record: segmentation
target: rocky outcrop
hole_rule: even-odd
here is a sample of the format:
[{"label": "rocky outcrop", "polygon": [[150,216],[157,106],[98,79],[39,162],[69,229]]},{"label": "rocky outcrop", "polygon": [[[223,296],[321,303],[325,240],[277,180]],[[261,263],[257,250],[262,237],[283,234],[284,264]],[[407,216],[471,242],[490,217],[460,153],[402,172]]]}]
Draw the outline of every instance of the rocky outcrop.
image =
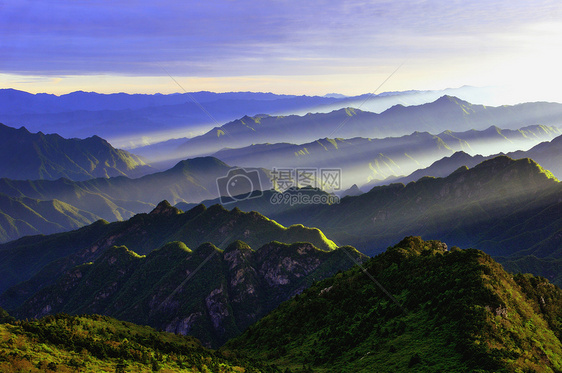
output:
[{"label": "rocky outcrop", "polygon": [[231,338],[239,334],[282,302],[301,292],[313,282],[355,265],[348,255],[362,262],[366,257],[350,247],[327,251],[321,250],[309,243],[284,244],[279,242],[271,242],[255,250],[242,241],[234,241],[223,252],[209,242],[192,251],[183,242],[173,242],[145,256],[140,256],[123,246],[108,249],[93,263],[76,267],[66,272],[57,283],[38,292],[22,305],[14,314],[20,317],[34,317],[63,312],[71,314],[81,313],[98,313],[180,334],[195,336],[208,346],[218,347]]}]

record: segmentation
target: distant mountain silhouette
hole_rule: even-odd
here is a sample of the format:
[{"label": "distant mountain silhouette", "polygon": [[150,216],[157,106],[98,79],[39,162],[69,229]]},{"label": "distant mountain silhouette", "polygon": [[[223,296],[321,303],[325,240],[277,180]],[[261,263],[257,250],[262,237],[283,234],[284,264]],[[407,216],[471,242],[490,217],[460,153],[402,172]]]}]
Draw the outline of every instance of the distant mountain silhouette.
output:
[{"label": "distant mountain silhouette", "polygon": [[397,105],[379,114],[352,108],[341,109],[328,113],[309,114],[302,116],[293,115],[283,116],[258,115],[252,117],[246,116],[213,129],[205,134],[191,139],[184,145],[178,148],[176,154],[183,157],[215,152],[224,148],[236,148],[263,143],[286,143],[301,144],[323,138],[344,138],[348,139],[356,137],[381,138],[392,136],[400,136],[417,132],[439,133],[450,130],[452,135],[457,132],[488,129],[492,126],[508,129],[516,129],[532,125],[541,125],[550,126],[559,124],[562,113],[562,104],[538,102],[510,106],[490,107],[475,105],[451,96],[444,96],[433,102],[417,106]]},{"label": "distant mountain silhouette", "polygon": [[[407,175],[457,151],[475,152],[484,150],[507,151],[514,149],[527,148],[542,141],[551,139],[561,134],[559,128],[536,125],[515,130],[502,130],[494,126],[484,130],[473,130],[462,132],[445,131],[435,135],[425,132],[415,132],[407,136],[378,139],[362,138],[343,139],[339,138],[331,139],[326,138],[300,145],[286,143],[266,144],[258,144],[236,149],[224,149],[212,155],[228,163],[248,167],[257,165],[270,169],[277,167],[326,168],[342,168],[342,182],[346,188],[354,184],[364,185],[369,181],[371,186],[386,184],[389,178],[396,179],[403,175]],[[453,170],[433,176],[445,176]]]},{"label": "distant mountain silhouette", "polygon": [[[55,132],[66,138],[84,138],[96,135],[106,139],[115,146],[122,148],[141,146],[171,139],[197,136],[214,127],[247,115],[253,116],[262,113],[273,115],[304,114],[311,112],[328,112],[347,107],[360,107],[368,111],[380,112],[398,103],[405,105],[417,105],[435,100],[444,94],[461,95],[465,97],[482,97],[481,90],[472,86],[438,91],[420,91],[386,92],[376,95],[368,94],[352,97],[329,97],[282,95],[255,92],[231,92],[227,93],[197,92],[177,94],[127,94],[123,93],[107,94],[80,91],[58,96],[44,93],[32,94],[12,89],[0,89],[0,121],[14,127],[24,125],[32,132]],[[327,133],[315,138],[327,137]],[[181,156],[175,160],[187,157]]]}]

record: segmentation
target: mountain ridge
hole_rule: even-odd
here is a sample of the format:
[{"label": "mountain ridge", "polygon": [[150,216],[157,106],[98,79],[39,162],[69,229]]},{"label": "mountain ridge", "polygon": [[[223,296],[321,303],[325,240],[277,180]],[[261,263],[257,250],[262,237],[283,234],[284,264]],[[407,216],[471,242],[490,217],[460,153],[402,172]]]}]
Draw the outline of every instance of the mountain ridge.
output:
[{"label": "mountain ridge", "polygon": [[471,371],[496,372],[525,370],[554,372],[561,369],[562,344],[558,305],[562,299],[562,291],[539,277],[508,274],[487,255],[479,250],[451,248],[439,241],[424,241],[417,237],[408,237],[362,265],[317,283],[297,297],[287,302],[249,328],[242,336],[230,341],[225,347],[240,350],[256,358],[269,359],[282,367],[293,368],[304,364],[314,371],[392,372],[397,371]]},{"label": "mountain ridge", "polygon": [[96,177],[125,176],[138,176],[149,172],[153,169],[139,157],[122,150],[113,148],[108,142],[98,136],[94,136],[84,139],[66,139],[57,134],[31,133],[24,126],[17,129],[0,124],[0,176],[15,179],[43,179],[52,180],[64,177],[75,180],[83,180]]},{"label": "mountain ridge", "polygon": [[[52,283],[62,273],[78,265],[93,261],[113,246],[124,246],[132,248],[140,255],[145,255],[169,242],[182,242],[189,247],[198,247],[207,241],[221,248],[229,243],[238,239],[247,242],[250,246],[259,247],[271,241],[278,241],[286,243],[309,242],[322,250],[330,251],[338,247],[317,228],[309,228],[302,225],[293,225],[285,227],[256,212],[245,213],[237,209],[229,211],[218,205],[207,207],[199,205],[182,214],[167,202],[162,202],[150,213],[138,214],[126,221],[110,223],[100,221],[74,231],[47,236],[38,236],[26,237],[4,244],[0,244],[0,274],[4,280],[0,285],[0,303],[9,308],[21,302],[41,288]],[[4,291],[13,286],[9,292]]]},{"label": "mountain ridge", "polygon": [[415,131],[437,133],[448,130],[458,130],[483,129],[495,126],[502,128],[515,129],[535,124],[552,125],[560,124],[558,119],[562,113],[562,106],[546,103],[529,103],[510,106],[488,107],[481,105],[475,105],[451,96],[443,96],[434,102],[410,106],[397,105],[378,114],[351,108],[338,109],[331,112],[304,115],[244,117],[214,128],[203,135],[192,138],[176,151],[183,156],[201,154],[210,154],[226,147],[237,148],[257,143],[285,142],[300,143],[333,136],[345,138],[361,137],[378,138],[393,136],[402,136]]},{"label": "mountain ridge", "polygon": [[[207,242],[192,251],[183,242],[171,242],[141,257],[124,246],[112,246],[92,263],[71,268],[55,283],[42,289],[30,298],[15,311],[16,316],[37,318],[53,313],[84,314],[102,314],[184,335],[193,335],[208,346],[217,347],[234,336],[282,302],[299,293],[315,279],[324,278],[355,264],[348,256],[359,262],[366,258],[353,248],[340,248],[329,251],[323,251],[308,243],[283,244],[278,242],[271,242],[255,250],[240,241],[234,241],[224,251]],[[340,250],[347,250],[346,255]]]}]

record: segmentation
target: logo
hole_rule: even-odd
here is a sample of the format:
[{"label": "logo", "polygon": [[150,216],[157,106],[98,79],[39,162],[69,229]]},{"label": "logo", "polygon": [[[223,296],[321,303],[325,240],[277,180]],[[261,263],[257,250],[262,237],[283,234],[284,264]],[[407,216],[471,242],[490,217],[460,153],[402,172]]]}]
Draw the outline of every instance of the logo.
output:
[{"label": "logo", "polygon": [[246,171],[245,169],[240,168],[230,169],[227,175],[216,180],[221,203],[221,205],[253,198],[257,198],[263,195],[259,174],[257,170]]}]

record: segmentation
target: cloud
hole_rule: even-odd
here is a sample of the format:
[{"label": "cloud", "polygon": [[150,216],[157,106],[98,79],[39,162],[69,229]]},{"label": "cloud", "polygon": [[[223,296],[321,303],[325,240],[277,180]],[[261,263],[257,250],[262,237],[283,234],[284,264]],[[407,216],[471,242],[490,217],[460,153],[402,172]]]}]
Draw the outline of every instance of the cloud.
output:
[{"label": "cloud", "polygon": [[512,59],[528,51],[539,38],[545,49],[557,47],[558,39],[545,39],[533,26],[545,23],[561,24],[562,6],[558,1],[458,1],[453,0],[369,1],[352,0],[340,1],[311,0],[303,1],[208,0],[204,2],[115,0],[110,2],[55,0],[46,1],[22,0],[1,3],[0,41],[3,55],[0,64],[0,73],[42,76],[96,75],[163,76],[168,72],[174,76],[193,77],[290,76],[344,74],[363,75],[375,71],[386,73],[408,58],[412,75],[434,74],[440,65],[449,69],[452,64],[458,64],[457,74],[469,73],[474,62],[481,69],[493,68],[505,55]]}]

